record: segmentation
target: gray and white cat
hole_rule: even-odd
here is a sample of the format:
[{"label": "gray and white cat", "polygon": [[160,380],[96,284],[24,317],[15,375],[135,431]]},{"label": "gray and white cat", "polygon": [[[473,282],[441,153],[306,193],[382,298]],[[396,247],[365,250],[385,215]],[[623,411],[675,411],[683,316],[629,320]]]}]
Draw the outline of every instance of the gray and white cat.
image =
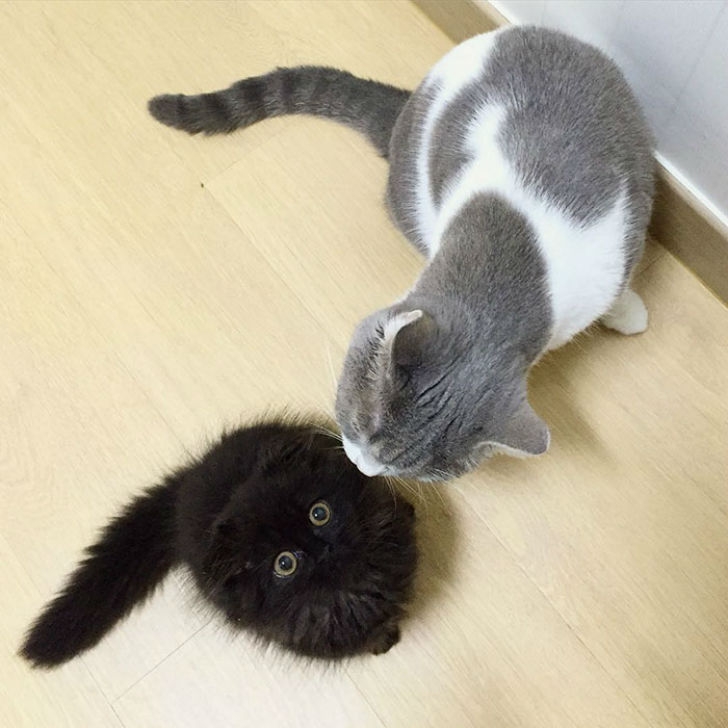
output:
[{"label": "gray and white cat", "polygon": [[324,67],[297,67],[243,80],[223,91],[195,96],[160,96],[150,101],[149,110],[158,120],[192,133],[229,131],[275,115],[301,113],[328,117],[364,132],[390,164],[387,200],[393,220],[408,239],[427,257],[427,265],[413,288],[394,304],[365,318],[355,329],[338,386],[336,412],[347,453],[365,475],[390,474],[429,480],[447,479],[474,468],[482,459],[497,451],[520,455],[539,455],[549,448],[549,429],[531,408],[527,396],[527,373],[544,352],[560,346],[597,320],[626,335],[641,332],[647,327],[647,311],[628,283],[642,252],[654,192],[652,137],[635,98],[618,68],[601,51],[559,32],[533,27],[511,27],[469,39],[443,57],[413,93]]}]

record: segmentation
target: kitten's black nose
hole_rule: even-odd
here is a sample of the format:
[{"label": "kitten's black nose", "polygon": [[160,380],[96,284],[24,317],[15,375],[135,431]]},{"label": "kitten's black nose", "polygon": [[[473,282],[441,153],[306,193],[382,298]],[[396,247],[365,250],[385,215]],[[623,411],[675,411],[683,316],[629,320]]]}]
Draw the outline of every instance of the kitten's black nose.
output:
[{"label": "kitten's black nose", "polygon": [[331,557],[333,550],[331,544],[327,544],[319,551],[319,561],[328,561]]}]

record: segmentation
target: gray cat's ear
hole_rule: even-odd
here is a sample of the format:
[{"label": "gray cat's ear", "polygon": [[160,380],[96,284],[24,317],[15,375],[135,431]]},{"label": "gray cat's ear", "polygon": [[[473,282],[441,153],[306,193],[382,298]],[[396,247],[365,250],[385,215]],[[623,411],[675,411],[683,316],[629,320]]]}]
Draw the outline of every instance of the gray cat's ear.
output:
[{"label": "gray cat's ear", "polygon": [[525,397],[519,407],[509,420],[504,435],[493,444],[507,452],[514,455],[527,456],[544,454],[548,449],[550,442],[550,433],[548,427],[538,416],[531,407]]},{"label": "gray cat's ear", "polygon": [[435,334],[437,329],[434,319],[428,314],[419,309],[399,314],[388,322],[384,331],[384,341],[391,346],[392,362],[396,365],[404,367],[417,366],[422,360],[423,351],[427,343]]}]

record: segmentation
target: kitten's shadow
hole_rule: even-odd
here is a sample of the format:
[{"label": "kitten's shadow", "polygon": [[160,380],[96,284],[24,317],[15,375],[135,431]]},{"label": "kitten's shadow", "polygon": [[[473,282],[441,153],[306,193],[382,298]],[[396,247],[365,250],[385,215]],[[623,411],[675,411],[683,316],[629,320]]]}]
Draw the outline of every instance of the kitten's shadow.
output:
[{"label": "kitten's shadow", "polygon": [[456,562],[460,535],[455,513],[447,484],[429,484],[408,483],[395,486],[402,495],[414,505],[416,513],[416,533],[418,552],[418,564],[413,598],[408,610],[409,618],[418,618],[434,604],[447,585],[452,582],[451,576]]}]

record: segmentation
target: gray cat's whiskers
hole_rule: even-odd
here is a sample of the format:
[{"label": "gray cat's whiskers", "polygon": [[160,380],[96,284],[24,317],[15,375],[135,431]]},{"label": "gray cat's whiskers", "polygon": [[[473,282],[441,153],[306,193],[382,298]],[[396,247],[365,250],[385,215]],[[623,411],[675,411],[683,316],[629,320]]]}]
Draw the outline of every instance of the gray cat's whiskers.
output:
[{"label": "gray cat's whiskers", "polygon": [[382,476],[384,482],[386,486],[393,501],[396,503],[396,490],[390,478],[392,476]]},{"label": "gray cat's whiskers", "polygon": [[429,483],[436,484],[451,480],[455,475],[447,471],[436,468],[430,467],[425,475],[418,478],[424,483]]},{"label": "gray cat's whiskers", "polygon": [[395,475],[387,475],[382,477],[384,477],[393,495],[396,494],[395,484],[401,489],[414,498],[418,504],[424,506],[425,510],[428,511],[428,503],[422,492],[420,483],[412,483]]},{"label": "gray cat's whiskers", "polygon": [[331,438],[339,442],[343,442],[341,435],[335,431],[326,427],[322,425],[317,426],[312,428],[313,431],[317,433]]},{"label": "gray cat's whiskers", "polygon": [[332,384],[332,402],[336,402],[335,401],[337,386],[337,380],[333,364],[330,347],[330,343],[327,337],[325,340],[325,345],[327,358],[327,362]]},{"label": "gray cat's whiskers", "polygon": [[431,489],[438,497],[443,508],[443,509],[447,507],[446,506],[444,498],[441,492],[440,493],[440,488],[438,484],[435,484]]}]

